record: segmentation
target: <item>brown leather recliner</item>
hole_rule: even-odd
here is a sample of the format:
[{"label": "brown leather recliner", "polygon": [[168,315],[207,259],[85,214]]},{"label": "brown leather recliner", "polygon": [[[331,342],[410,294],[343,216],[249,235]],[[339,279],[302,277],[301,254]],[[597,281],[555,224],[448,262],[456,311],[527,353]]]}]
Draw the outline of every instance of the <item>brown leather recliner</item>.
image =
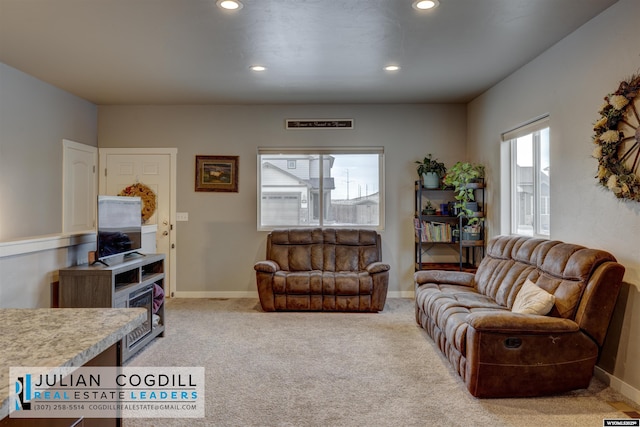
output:
[{"label": "brown leather recliner", "polygon": [[381,261],[381,237],[375,230],[355,229],[307,228],[297,229],[275,230],[268,235],[266,250],[267,260],[258,262],[254,265],[261,307],[266,311],[336,311],[377,312],[383,310],[386,300],[390,266]]},{"label": "brown leather recliner", "polygon": [[[475,273],[440,271],[421,271],[414,273],[416,320],[432,338],[464,381],[471,394],[477,397],[524,397],[554,394],[587,387],[591,379],[619,292],[625,268],[609,253],[559,241],[513,236],[499,236],[488,242],[487,253]],[[555,304],[547,315],[523,314],[510,311],[517,295],[527,278],[555,297]]]}]

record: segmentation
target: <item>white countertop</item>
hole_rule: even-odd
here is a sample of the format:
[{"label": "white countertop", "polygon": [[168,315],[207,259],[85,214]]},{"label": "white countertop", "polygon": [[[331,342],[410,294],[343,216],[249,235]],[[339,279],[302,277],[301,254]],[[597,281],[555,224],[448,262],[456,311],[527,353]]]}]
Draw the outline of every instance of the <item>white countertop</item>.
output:
[{"label": "white countertop", "polygon": [[41,309],[0,309],[0,323],[2,330],[0,337],[0,410],[0,420],[9,414],[10,387],[9,380],[9,368],[18,366],[31,367],[80,367],[121,339],[146,320],[146,309],[142,308],[129,309],[97,308],[43,308]]}]

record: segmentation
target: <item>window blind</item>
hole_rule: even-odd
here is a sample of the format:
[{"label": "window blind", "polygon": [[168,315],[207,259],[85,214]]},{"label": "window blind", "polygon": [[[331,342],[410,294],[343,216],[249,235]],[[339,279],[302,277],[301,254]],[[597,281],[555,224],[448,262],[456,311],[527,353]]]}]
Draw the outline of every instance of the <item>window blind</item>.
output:
[{"label": "window blind", "polygon": [[502,133],[502,142],[507,141],[515,139],[529,134],[543,129],[549,127],[549,115],[544,115],[526,123],[519,126],[511,130]]}]

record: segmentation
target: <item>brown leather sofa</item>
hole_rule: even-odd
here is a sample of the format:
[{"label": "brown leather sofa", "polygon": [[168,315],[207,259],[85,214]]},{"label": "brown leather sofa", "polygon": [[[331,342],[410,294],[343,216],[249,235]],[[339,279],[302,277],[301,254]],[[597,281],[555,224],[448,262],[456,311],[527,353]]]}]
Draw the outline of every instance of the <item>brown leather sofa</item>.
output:
[{"label": "brown leather sofa", "polygon": [[377,312],[383,310],[386,299],[390,265],[381,262],[381,237],[375,230],[354,229],[307,228],[297,229],[274,230],[268,235],[266,249],[266,260],[255,263],[257,286],[261,305],[264,311],[336,311]]},{"label": "brown leather sofa", "polygon": [[[487,255],[474,273],[443,271],[419,271],[415,273],[415,298],[416,320],[428,333],[464,381],[470,393],[477,397],[527,397],[554,394],[588,387],[605,337],[624,274],[624,269],[610,253],[563,242],[515,236],[498,236],[487,244]],[[523,314],[510,311],[526,278],[555,297],[555,303],[547,315]]]}]

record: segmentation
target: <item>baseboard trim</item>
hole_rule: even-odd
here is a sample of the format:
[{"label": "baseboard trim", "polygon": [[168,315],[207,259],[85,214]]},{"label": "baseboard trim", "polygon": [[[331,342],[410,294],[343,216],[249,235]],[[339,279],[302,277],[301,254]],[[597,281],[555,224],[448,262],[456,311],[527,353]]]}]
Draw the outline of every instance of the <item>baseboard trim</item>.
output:
[{"label": "baseboard trim", "polygon": [[414,298],[414,291],[393,291],[387,293],[387,297],[390,298]]},{"label": "baseboard trim", "polygon": [[243,298],[258,298],[258,294],[257,291],[175,291],[173,297],[176,298],[216,298],[220,299]]},{"label": "baseboard trim", "polygon": [[614,390],[636,403],[640,405],[640,390],[639,390],[628,384],[597,366],[596,365],[594,372],[594,376],[605,383]]},{"label": "baseboard trim", "polygon": [[[258,294],[257,291],[175,291],[173,297],[176,298],[222,298],[226,299],[237,298],[258,298]],[[390,298],[414,298],[414,291],[394,291],[392,292],[388,292],[387,297]]]}]

